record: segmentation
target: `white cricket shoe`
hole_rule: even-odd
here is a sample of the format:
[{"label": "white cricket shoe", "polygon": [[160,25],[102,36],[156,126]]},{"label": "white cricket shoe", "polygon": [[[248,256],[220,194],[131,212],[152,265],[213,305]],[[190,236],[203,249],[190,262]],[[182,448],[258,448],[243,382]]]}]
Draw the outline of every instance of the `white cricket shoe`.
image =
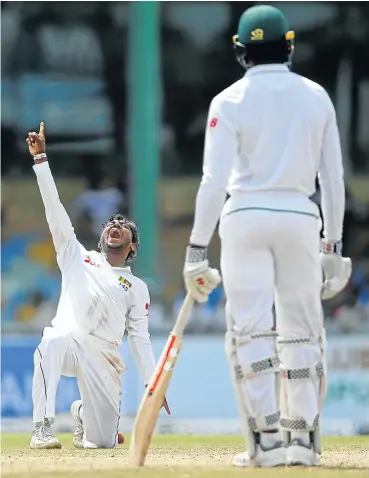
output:
[{"label": "white cricket shoe", "polygon": [[30,446],[31,449],[61,449],[62,445],[59,439],[55,437],[52,431],[50,423],[48,419],[45,419],[44,422],[39,422],[34,424]]},{"label": "white cricket shoe", "polygon": [[233,460],[233,465],[239,467],[271,467],[286,466],[287,461],[286,450],[283,442],[279,441],[272,447],[274,448],[265,449],[259,444],[257,445],[256,450],[256,455],[254,459],[250,459],[248,452],[244,452],[236,455]]},{"label": "white cricket shoe", "polygon": [[295,437],[290,443],[287,448],[287,466],[306,466],[311,467],[320,465],[320,459],[318,454],[314,450],[311,444],[307,445],[301,440]]},{"label": "white cricket shoe", "polygon": [[82,402],[81,400],[77,400],[72,403],[71,408],[71,414],[73,419],[76,426],[73,436],[73,443],[76,448],[84,448],[83,443],[84,429],[82,420],[80,416],[80,410],[82,406]]}]

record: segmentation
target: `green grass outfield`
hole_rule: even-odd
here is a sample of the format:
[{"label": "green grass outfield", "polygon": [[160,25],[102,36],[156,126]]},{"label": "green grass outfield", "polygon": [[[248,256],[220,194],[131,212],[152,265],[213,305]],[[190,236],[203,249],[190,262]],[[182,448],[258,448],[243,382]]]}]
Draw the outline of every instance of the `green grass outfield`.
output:
[{"label": "green grass outfield", "polygon": [[32,478],[36,477],[47,478],[51,477],[60,478],[72,475],[79,478],[135,478],[139,477],[162,478],[230,478],[246,475],[250,477],[289,477],[298,478],[315,476],[328,478],[341,477],[369,478],[369,466],[368,437],[332,437],[323,439],[324,452],[321,467],[308,469],[304,468],[242,469],[231,467],[231,461],[234,454],[243,450],[243,441],[241,437],[233,436],[158,435],[154,437],[144,468],[130,469],[127,464],[128,458],[129,437],[127,437],[125,444],[113,450],[78,450],[73,447],[70,434],[57,434],[63,444],[62,450],[29,450],[30,435],[5,433],[1,435],[2,454],[2,477],[12,476]]}]

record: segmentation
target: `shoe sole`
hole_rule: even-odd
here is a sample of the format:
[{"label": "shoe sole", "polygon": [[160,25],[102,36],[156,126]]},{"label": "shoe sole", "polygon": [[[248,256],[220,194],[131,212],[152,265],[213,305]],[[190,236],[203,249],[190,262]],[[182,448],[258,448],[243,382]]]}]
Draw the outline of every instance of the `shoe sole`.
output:
[{"label": "shoe sole", "polygon": [[30,448],[33,449],[60,449],[62,448],[62,444],[60,443],[47,443],[40,445],[36,445],[30,444]]},{"label": "shoe sole", "polygon": [[233,461],[233,466],[240,468],[271,468],[282,467],[286,467],[286,463],[284,462],[279,463],[270,465],[263,465],[252,463],[245,464],[241,464],[235,463]]},{"label": "shoe sole", "polygon": [[281,461],[266,460],[263,464],[258,463],[254,460],[250,460],[250,461],[245,463],[245,464],[241,463],[233,462],[233,466],[241,468],[253,467],[262,468],[286,467],[287,465],[287,460]]},{"label": "shoe sole", "polygon": [[321,465],[318,463],[313,463],[309,462],[309,463],[301,461],[288,461],[287,464],[287,466],[294,467],[316,467]]},{"label": "shoe sole", "polygon": [[301,462],[295,461],[297,462],[289,462],[288,461],[287,466],[292,467],[313,467],[320,466],[317,464],[309,464]]}]

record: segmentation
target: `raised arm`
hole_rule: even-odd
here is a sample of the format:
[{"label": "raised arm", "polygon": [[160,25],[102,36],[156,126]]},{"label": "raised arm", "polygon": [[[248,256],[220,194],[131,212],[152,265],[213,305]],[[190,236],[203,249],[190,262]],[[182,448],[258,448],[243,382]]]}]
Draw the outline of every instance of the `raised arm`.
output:
[{"label": "raised arm", "polygon": [[35,164],[33,167],[36,175],[38,184],[45,209],[46,218],[48,223],[57,255],[59,266],[65,265],[69,258],[73,253],[74,249],[79,245],[72,225],[69,217],[65,209],[60,200],[59,195],[49,165],[47,156],[45,150],[45,136],[44,123],[40,123],[40,130],[38,134],[34,132],[28,134],[27,142],[29,147],[30,154],[33,155]]}]

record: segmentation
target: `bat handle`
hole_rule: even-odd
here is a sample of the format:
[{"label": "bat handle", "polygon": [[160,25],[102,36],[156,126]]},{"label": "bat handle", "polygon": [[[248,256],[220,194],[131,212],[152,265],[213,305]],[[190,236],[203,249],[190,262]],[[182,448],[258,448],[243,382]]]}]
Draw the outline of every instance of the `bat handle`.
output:
[{"label": "bat handle", "polygon": [[173,335],[178,336],[182,335],[185,327],[188,321],[192,308],[194,304],[194,300],[188,292],[181,307],[179,314],[172,332]]}]

